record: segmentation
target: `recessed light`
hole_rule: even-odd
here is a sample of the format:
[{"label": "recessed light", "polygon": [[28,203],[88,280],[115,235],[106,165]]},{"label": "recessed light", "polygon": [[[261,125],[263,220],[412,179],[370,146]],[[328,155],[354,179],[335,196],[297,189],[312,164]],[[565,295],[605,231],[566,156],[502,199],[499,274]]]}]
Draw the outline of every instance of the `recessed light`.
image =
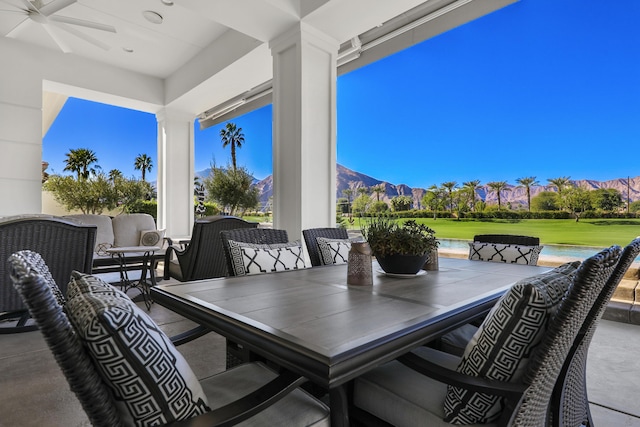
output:
[{"label": "recessed light", "polygon": [[132,53],[135,51],[131,48],[127,47],[124,47],[122,48],[124,52],[128,53]]},{"label": "recessed light", "polygon": [[160,24],[164,21],[162,15],[154,11],[147,10],[142,12],[143,17],[148,21],[155,24]]},{"label": "recessed light", "polygon": [[161,0],[162,3],[167,6],[173,6],[174,4],[174,2],[170,0]]}]

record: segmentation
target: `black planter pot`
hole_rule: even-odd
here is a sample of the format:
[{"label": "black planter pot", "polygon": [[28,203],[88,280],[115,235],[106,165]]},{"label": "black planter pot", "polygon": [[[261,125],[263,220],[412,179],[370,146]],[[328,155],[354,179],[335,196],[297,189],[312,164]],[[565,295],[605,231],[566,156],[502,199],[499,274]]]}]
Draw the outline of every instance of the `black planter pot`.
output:
[{"label": "black planter pot", "polygon": [[397,274],[417,274],[428,258],[429,254],[428,253],[423,255],[405,255],[397,254],[380,257],[376,256],[379,265],[386,273]]}]

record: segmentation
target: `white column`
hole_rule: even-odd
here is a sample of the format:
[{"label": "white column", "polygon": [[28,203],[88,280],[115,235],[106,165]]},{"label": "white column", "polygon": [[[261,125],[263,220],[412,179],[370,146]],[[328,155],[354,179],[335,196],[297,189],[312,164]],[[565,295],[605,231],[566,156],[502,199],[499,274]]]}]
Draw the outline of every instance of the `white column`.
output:
[{"label": "white column", "polygon": [[194,177],[194,118],[191,114],[179,111],[164,109],[156,114],[158,122],[158,163],[157,167],[158,215],[158,228],[166,230],[166,235],[172,237],[186,237],[191,235],[194,219],[193,181]]},{"label": "white column", "polygon": [[336,186],[336,62],[339,43],[335,40],[304,23],[300,24],[270,42],[273,58],[274,75],[273,82],[273,194],[274,227],[287,230],[291,240],[301,237],[301,230],[308,228],[335,226]]},{"label": "white column", "polygon": [[0,86],[0,165],[0,217],[21,214],[41,213],[42,205],[42,78],[38,72],[9,60],[2,64],[2,82]]}]

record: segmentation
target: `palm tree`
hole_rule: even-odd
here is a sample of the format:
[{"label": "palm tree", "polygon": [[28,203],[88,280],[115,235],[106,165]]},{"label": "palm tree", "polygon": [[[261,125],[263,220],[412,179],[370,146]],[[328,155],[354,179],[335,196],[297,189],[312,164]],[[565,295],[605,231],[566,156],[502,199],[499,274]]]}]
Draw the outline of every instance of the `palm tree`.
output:
[{"label": "palm tree", "polygon": [[500,211],[501,207],[501,192],[505,191],[509,191],[512,189],[508,188],[508,185],[506,181],[499,181],[495,182],[491,182],[487,183],[487,185],[490,189],[496,193],[498,202],[498,208]]},{"label": "palm tree", "polygon": [[481,188],[480,184],[481,180],[472,180],[474,181],[463,182],[463,186],[469,193],[471,198],[472,210],[474,210],[475,212],[476,196],[476,191]]},{"label": "palm tree", "polygon": [[448,193],[449,199],[449,203],[450,211],[453,212],[453,190],[458,187],[457,186],[457,182],[453,181],[449,182],[442,183],[442,187],[446,189]]},{"label": "palm tree", "polygon": [[113,182],[117,181],[116,180],[116,179],[124,177],[121,171],[117,169],[113,169],[109,171],[108,176],[109,180]]},{"label": "palm tree", "polygon": [[382,183],[378,185],[374,186],[371,188],[374,193],[376,194],[377,201],[380,201],[380,195],[381,193],[385,193],[385,189]]},{"label": "palm tree", "polygon": [[231,147],[231,151],[232,165],[234,170],[236,170],[236,147],[240,148],[245,141],[244,136],[242,132],[242,128],[236,127],[235,123],[227,123],[225,127],[220,130],[220,136],[222,140],[222,145],[225,149],[229,144]]},{"label": "palm tree", "polygon": [[370,190],[368,187],[365,186],[357,188],[357,191],[359,195],[368,195],[370,194]]},{"label": "palm tree", "polygon": [[537,181],[535,176],[531,177],[527,177],[521,178],[516,179],[516,181],[519,185],[519,187],[525,187],[527,196],[528,206],[528,211],[532,210],[531,209],[531,187],[539,185],[539,182]]},{"label": "palm tree", "polygon": [[142,181],[145,181],[145,176],[147,171],[150,172],[153,166],[152,163],[152,159],[146,154],[140,154],[135,158],[134,168],[137,170],[141,170],[142,174]]},{"label": "palm tree", "polygon": [[66,165],[63,171],[67,171],[76,172],[78,180],[83,179],[88,179],[90,174],[96,175],[96,170],[101,168],[97,165],[90,167],[98,161],[95,152],[92,150],[84,148],[78,149],[70,149],[69,153],[66,153],[67,158],[63,161]]},{"label": "palm tree", "polygon": [[559,196],[561,196],[562,190],[567,187],[571,186],[570,177],[557,177],[559,178],[555,178],[547,179],[547,180],[550,184],[552,186],[556,188]]}]

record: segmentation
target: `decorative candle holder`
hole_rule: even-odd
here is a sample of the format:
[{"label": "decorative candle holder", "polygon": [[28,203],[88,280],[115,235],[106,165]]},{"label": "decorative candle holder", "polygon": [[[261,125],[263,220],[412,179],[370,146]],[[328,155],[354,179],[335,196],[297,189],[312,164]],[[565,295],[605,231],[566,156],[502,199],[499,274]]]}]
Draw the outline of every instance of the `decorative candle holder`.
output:
[{"label": "decorative candle holder", "polygon": [[367,242],[352,242],[348,256],[347,285],[364,286],[372,286],[373,282],[372,275],[372,254],[370,246]]}]

